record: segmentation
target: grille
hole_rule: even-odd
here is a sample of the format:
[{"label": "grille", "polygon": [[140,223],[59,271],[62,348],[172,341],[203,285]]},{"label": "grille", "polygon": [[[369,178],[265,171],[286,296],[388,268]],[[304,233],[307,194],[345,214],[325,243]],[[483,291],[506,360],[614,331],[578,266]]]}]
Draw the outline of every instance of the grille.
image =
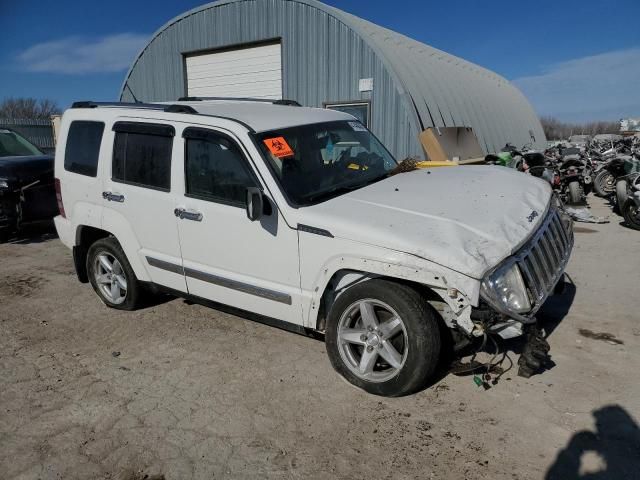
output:
[{"label": "grille", "polygon": [[562,275],[570,256],[574,240],[571,221],[566,228],[556,207],[552,207],[542,225],[532,238],[516,255],[516,259],[532,297],[533,311],[537,310],[544,302],[555,286]]}]

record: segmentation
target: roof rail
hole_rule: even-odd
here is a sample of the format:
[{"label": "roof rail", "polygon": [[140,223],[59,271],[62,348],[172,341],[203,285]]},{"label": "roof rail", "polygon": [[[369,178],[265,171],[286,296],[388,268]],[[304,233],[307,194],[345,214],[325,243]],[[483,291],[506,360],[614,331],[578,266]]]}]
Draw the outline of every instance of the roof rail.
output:
[{"label": "roof rail", "polygon": [[240,124],[250,132],[255,133],[254,129],[249,125],[242,121],[234,118],[224,116],[208,114],[202,114],[189,105],[179,104],[146,103],[120,102],[103,102],[83,101],[73,102],[71,109],[87,109],[103,107],[111,107],[134,108],[161,111],[169,113],[182,113],[193,114],[222,119]]},{"label": "roof rail", "polygon": [[281,100],[259,98],[243,97],[202,97],[187,96],[183,97],[179,97],[178,101],[190,102],[197,101],[219,100],[222,101],[244,101],[249,102],[270,103],[275,105],[294,106],[300,107],[302,105],[300,103],[294,100],[286,99],[279,99]]},{"label": "roof rail", "polygon": [[83,101],[73,102],[71,109],[110,107],[133,108],[141,109],[157,110],[169,113],[180,113],[197,114],[198,112],[193,108],[187,105],[173,104],[136,103],[132,102],[103,102]]}]

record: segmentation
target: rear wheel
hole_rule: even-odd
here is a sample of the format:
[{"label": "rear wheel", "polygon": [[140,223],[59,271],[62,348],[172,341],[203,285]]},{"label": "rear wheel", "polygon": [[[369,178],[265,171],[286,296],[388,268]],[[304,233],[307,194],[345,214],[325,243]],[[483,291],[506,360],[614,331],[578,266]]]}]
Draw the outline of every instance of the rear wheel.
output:
[{"label": "rear wheel", "polygon": [[623,207],[628,199],[627,188],[627,181],[624,179],[617,181],[616,186],[616,197],[618,211],[621,215]]},{"label": "rear wheel", "polygon": [[621,211],[627,225],[631,228],[636,230],[640,230],[640,209],[636,203],[633,199],[628,199],[622,207]]},{"label": "rear wheel", "polygon": [[109,307],[122,310],[134,310],[140,306],[142,288],[135,275],[120,245],[114,237],[99,239],[89,248],[87,259],[87,270],[90,282],[100,299]]},{"label": "rear wheel", "polygon": [[394,397],[410,394],[423,387],[434,372],[440,356],[441,340],[436,313],[417,291],[407,286],[383,280],[371,280],[353,286],[337,298],[331,310],[327,323],[326,340],[328,354],[334,369],[352,384],[372,394]]},{"label": "rear wheel", "polygon": [[574,205],[582,203],[583,199],[583,191],[581,186],[579,182],[575,181],[569,183],[568,187],[569,193],[568,191],[569,197],[569,203]]},{"label": "rear wheel", "polygon": [[615,177],[607,170],[602,169],[595,177],[593,184],[595,192],[598,196],[605,197],[611,194],[615,191]]}]

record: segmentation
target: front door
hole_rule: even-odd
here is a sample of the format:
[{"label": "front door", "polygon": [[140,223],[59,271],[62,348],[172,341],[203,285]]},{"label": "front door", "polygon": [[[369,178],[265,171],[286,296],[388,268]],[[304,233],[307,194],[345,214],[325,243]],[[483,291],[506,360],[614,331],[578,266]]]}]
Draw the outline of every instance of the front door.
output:
[{"label": "front door", "polygon": [[184,196],[177,209],[178,223],[184,270],[189,293],[206,299],[293,323],[302,324],[301,293],[299,277],[298,232],[287,225],[274,203],[267,199],[266,213],[257,221],[250,221],[246,212],[246,187],[260,187],[260,183],[238,142],[225,133],[210,129],[188,128],[183,132],[185,185]]}]

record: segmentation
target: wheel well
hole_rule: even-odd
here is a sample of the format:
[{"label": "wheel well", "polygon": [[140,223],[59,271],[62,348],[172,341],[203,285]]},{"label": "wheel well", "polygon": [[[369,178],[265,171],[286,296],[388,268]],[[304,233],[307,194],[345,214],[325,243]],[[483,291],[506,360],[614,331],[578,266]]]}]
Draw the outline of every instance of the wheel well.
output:
[{"label": "wheel well", "polygon": [[75,246],[73,248],[73,258],[76,271],[79,281],[83,283],[89,283],[88,274],[86,266],[87,255],[90,246],[98,240],[104,238],[108,237],[112,234],[104,230],[93,227],[80,225],[77,230]]},{"label": "wheel well", "polygon": [[354,285],[361,282],[373,279],[379,279],[406,285],[416,290],[429,302],[434,301],[441,302],[442,300],[434,290],[423,284],[403,279],[353,270],[338,270],[329,280],[320,300],[318,310],[318,315],[316,321],[316,330],[321,331],[325,330],[327,315],[336,299],[341,292]]}]

